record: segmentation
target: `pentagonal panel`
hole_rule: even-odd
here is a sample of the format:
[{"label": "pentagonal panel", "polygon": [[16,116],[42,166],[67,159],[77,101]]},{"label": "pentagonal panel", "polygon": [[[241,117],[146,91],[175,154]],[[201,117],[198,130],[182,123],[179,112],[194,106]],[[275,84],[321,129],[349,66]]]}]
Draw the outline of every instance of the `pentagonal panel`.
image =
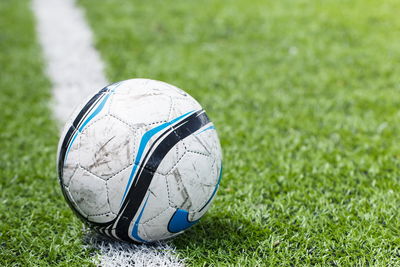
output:
[{"label": "pentagonal panel", "polygon": [[[148,90],[149,91],[137,90],[136,88],[124,88],[120,89],[119,87],[114,95],[111,106],[110,113],[128,123],[133,127],[141,127],[144,125],[154,124],[167,121],[169,117],[171,109],[171,100],[169,96],[160,91]],[[126,89],[126,91],[121,90]]]},{"label": "pentagonal panel", "polygon": [[148,196],[146,207],[144,210],[141,220],[141,223],[144,223],[158,216],[169,207],[168,189],[165,178],[162,174],[155,173],[153,177],[152,181],[148,190],[149,191]]},{"label": "pentagonal panel", "polygon": [[[127,189],[129,177],[130,177],[133,167],[133,165],[130,166],[124,169],[112,177],[107,181],[108,194],[109,198],[110,208],[113,213],[118,214],[119,211],[121,206],[123,196],[126,189]],[[132,181],[133,179],[135,177],[132,177]]]},{"label": "pentagonal panel", "polygon": [[133,160],[137,146],[136,139],[134,132],[123,122],[111,116],[106,116],[96,121],[92,124],[86,127],[82,133],[79,152],[80,152],[80,165],[85,169],[106,180],[123,169],[131,164]]},{"label": "pentagonal panel", "polygon": [[72,198],[78,207],[87,215],[97,215],[104,214],[110,212],[110,210],[107,199],[108,198],[107,193],[106,183],[102,179],[95,176],[80,168],[76,172],[71,179],[69,187],[69,190]]}]

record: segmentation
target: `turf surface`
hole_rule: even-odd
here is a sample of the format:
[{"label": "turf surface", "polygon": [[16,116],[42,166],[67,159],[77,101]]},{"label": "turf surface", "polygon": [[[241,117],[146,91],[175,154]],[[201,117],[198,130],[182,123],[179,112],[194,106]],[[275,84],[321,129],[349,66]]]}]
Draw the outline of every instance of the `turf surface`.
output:
[{"label": "turf surface", "polygon": [[[400,2],[395,0],[313,1],[202,1],[106,1],[80,0],[94,29],[98,47],[106,62],[109,78],[114,81],[136,77],[144,77],[162,80],[184,88],[201,102],[218,128],[224,151],[224,175],[220,190],[212,208],[197,226],[173,241],[189,265],[378,265],[396,265],[400,262],[398,209],[400,202],[399,166],[400,162],[399,127],[400,19],[396,12],[400,7]],[[0,1],[0,152],[0,262],[4,265],[61,265],[76,266],[88,264],[90,251],[82,249],[82,226],[64,203],[56,180],[55,165],[57,131],[48,108],[50,84],[44,77],[40,51],[35,43],[32,17],[26,0]]]},{"label": "turf surface", "polygon": [[55,159],[58,134],[56,123],[52,121],[49,107],[50,91],[51,86],[43,73],[43,64],[40,51],[35,41],[33,20],[28,1],[0,0],[0,64],[1,68],[0,81],[0,123],[0,265],[5,266],[77,266],[88,265],[90,261],[89,251],[82,248],[82,226],[65,204],[59,187],[55,169]]},{"label": "turf surface", "polygon": [[224,175],[220,190],[213,207],[201,223],[173,242],[187,262],[194,265],[223,264],[246,265],[328,265],[386,265],[400,263],[398,209],[400,202],[399,168],[400,158],[399,132],[400,20],[396,12],[400,7],[400,1],[343,1],[332,0],[326,1],[210,1],[109,1],[80,0],[94,29],[97,46],[106,62],[109,78],[114,81],[137,77],[145,77],[166,81],[187,90],[203,104],[218,128],[224,151]]}]

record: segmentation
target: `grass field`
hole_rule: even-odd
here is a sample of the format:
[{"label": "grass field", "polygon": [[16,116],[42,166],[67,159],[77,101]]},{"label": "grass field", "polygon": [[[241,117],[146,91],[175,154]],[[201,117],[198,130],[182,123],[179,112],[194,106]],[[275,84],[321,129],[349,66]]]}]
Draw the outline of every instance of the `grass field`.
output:
[{"label": "grass field", "polygon": [[0,81],[0,123],[0,262],[2,266],[43,266],[50,265],[77,266],[90,262],[89,251],[82,249],[82,225],[68,209],[62,197],[56,177],[55,167],[55,157],[58,138],[58,130],[49,110],[50,91],[51,87],[43,72],[43,64],[39,47],[35,43],[33,19],[28,1],[8,1],[0,1],[0,64],[1,68]]},{"label": "grass field", "polygon": [[[188,265],[377,265],[400,265],[400,225],[398,208],[400,204],[400,122],[400,18],[396,11],[400,9],[400,2],[395,0],[313,1],[202,1],[108,1],[79,0],[95,33],[96,45],[106,63],[108,78],[112,81],[141,77],[162,80],[185,89],[202,103],[218,129],[224,152],[224,175],[218,195],[212,208],[199,224],[172,242]],[[50,85],[44,75],[40,51],[36,44],[28,1],[0,1],[0,64],[2,69],[0,81],[0,122],[0,262],[4,265],[28,263],[58,265],[88,264],[90,251],[82,249],[82,226],[65,204],[56,180],[55,161],[57,130],[48,108]]]}]

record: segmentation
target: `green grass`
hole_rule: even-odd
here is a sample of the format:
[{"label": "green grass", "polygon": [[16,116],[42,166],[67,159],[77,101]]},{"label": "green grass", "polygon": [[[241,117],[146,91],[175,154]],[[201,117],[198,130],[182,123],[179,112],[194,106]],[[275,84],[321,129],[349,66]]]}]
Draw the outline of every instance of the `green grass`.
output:
[{"label": "green grass", "polygon": [[109,1],[80,0],[94,29],[98,47],[107,65],[108,77],[114,81],[137,77],[144,77],[162,80],[176,85],[186,90],[201,102],[217,126],[224,151],[224,175],[220,190],[213,207],[205,218],[194,228],[173,241],[187,262],[194,265],[224,264],[241,265],[394,265],[400,263],[400,224],[398,208],[400,204],[399,164],[400,160],[399,128],[400,86],[400,32],[399,1],[343,1],[332,0],[322,1],[210,1]]},{"label": "green grass", "polygon": [[[94,30],[97,46],[106,62],[108,77],[114,81],[137,77],[144,77],[162,80],[183,88],[200,101],[217,127],[224,151],[224,176],[214,205],[200,223],[184,234],[172,241],[189,265],[341,265],[400,265],[400,223],[399,216],[400,194],[400,82],[400,18],[397,14],[400,7],[398,0],[252,1],[154,1],[79,0]],[[21,266],[44,265],[77,266],[89,264],[91,251],[82,248],[82,225],[65,204],[56,179],[55,158],[58,131],[49,111],[50,85],[44,74],[40,50],[36,44],[32,16],[27,0],[2,0],[0,4],[0,236],[0,263],[5,266]]]},{"label": "green grass", "polygon": [[40,50],[35,43],[33,20],[28,2],[19,0],[1,0],[0,5],[0,64],[1,68],[0,81],[0,120],[1,124],[0,131],[0,262],[2,266],[80,266],[89,264],[89,251],[82,248],[82,226],[65,204],[59,187],[55,169],[55,159],[58,134],[56,123],[52,121],[48,103],[50,98],[50,85],[43,73],[43,65]]}]

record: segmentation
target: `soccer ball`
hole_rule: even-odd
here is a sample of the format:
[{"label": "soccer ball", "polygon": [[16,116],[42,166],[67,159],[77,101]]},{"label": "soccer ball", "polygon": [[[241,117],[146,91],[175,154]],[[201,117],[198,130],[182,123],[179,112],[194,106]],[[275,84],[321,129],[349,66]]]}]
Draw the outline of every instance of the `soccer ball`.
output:
[{"label": "soccer ball", "polygon": [[145,79],[132,79],[109,85],[101,90],[75,111],[65,127],[59,143],[58,154],[58,174],[63,194],[73,211],[92,228],[101,233],[110,237],[131,242],[146,243],[173,237],[196,223],[209,208],[219,186],[222,173],[222,155],[219,141],[215,128],[203,109],[194,99],[182,90],[163,82]]}]

